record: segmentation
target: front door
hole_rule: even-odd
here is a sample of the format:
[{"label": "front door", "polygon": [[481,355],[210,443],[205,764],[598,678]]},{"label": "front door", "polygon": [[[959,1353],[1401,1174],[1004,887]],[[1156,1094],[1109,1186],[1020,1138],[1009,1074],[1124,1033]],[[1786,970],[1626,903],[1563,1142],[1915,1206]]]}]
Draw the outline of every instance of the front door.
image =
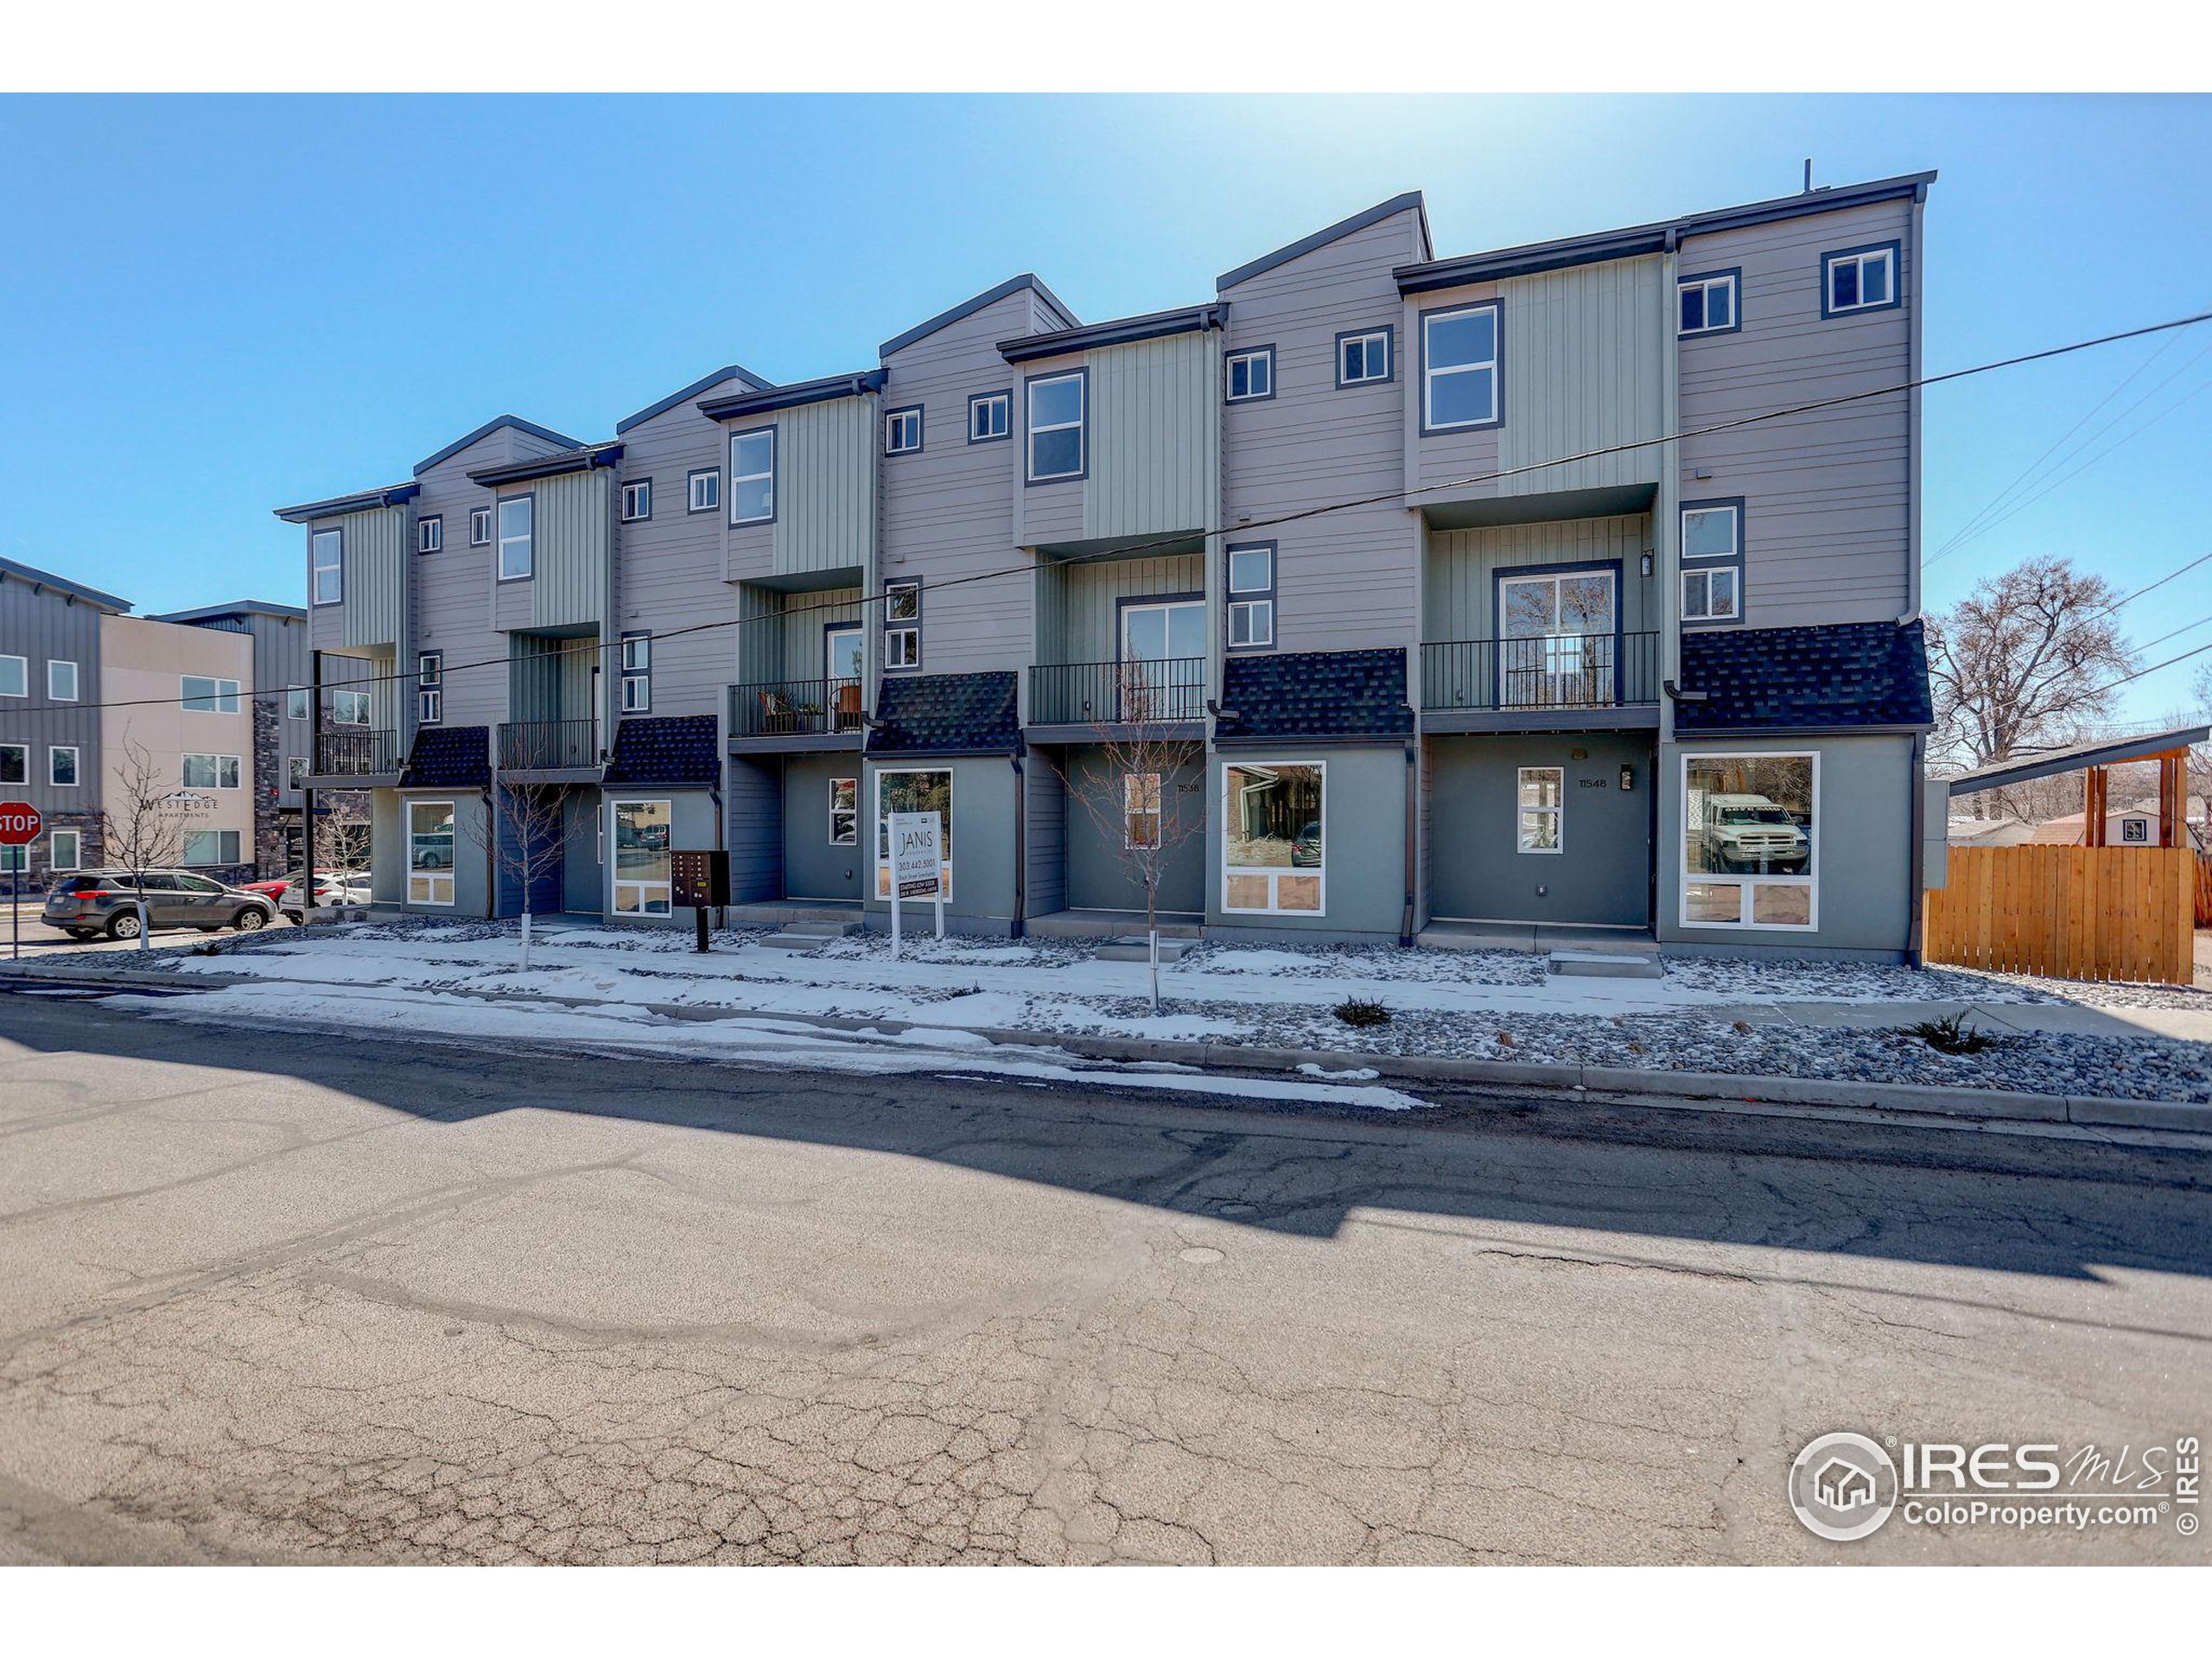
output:
[{"label": "front door", "polygon": [[1611,568],[1552,573],[1529,572],[1498,578],[1498,707],[1507,709],[1603,707],[1617,702],[1615,645],[1618,620],[1616,572]]},{"label": "front door", "polygon": [[1206,611],[1203,601],[1161,601],[1124,605],[1122,614],[1122,690],[1120,719],[1126,721],[1196,720],[1201,718]]}]

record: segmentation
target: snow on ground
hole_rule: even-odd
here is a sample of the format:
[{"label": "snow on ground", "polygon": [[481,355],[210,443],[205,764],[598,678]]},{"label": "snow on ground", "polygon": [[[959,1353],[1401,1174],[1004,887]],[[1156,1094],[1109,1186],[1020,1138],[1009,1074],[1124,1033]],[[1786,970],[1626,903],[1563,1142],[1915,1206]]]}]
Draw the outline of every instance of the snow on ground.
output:
[{"label": "snow on ground", "polygon": [[[1607,1065],[1632,1067],[2212,1101],[2212,1045],[2126,1033],[2005,1033],[1978,1056],[1948,1057],[1902,1030],[1935,1005],[1975,1005],[2077,1018],[2081,1009],[2158,1008],[2185,1030],[2212,1012],[2212,995],[2178,988],[2085,986],[1974,973],[1836,963],[1668,957],[1663,980],[1548,976],[1542,958],[1513,951],[1405,951],[1391,946],[1242,946],[1209,940],[1161,972],[1162,1012],[1149,1010],[1146,963],[1098,961],[1090,941],[910,938],[896,960],[882,935],[850,936],[810,957],[762,949],[763,929],[723,931],[703,957],[683,931],[576,927],[540,932],[526,973],[512,924],[396,923],[260,937],[206,956],[170,954],[162,970],[245,976],[277,985],[332,987],[575,999],[601,1008],[650,1004],[747,1015],[911,1021],[957,1030],[1009,1029],[1389,1055]],[[1389,1023],[1355,1030],[1331,1013],[1346,997],[1376,1000],[1392,1011]]]}]

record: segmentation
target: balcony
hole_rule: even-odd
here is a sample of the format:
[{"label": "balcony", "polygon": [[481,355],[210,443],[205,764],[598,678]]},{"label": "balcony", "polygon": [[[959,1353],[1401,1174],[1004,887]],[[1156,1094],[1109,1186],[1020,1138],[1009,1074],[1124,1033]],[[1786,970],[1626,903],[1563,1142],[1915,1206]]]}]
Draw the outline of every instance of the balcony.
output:
[{"label": "balcony", "polygon": [[601,762],[597,739],[598,725],[594,719],[588,718],[502,723],[498,729],[498,766],[503,771],[533,772],[571,772],[595,770]]},{"label": "balcony", "polygon": [[403,766],[397,734],[395,730],[346,728],[320,732],[315,738],[314,772],[318,776],[358,778],[397,774]]},{"label": "balcony", "polygon": [[729,731],[733,738],[823,737],[859,736],[864,729],[863,683],[855,677],[740,683],[730,687]]},{"label": "balcony", "polygon": [[1031,669],[1030,724],[1105,727],[1199,721],[1205,714],[1205,660],[1203,657],[1079,664],[1039,664]]},{"label": "balcony", "polygon": [[1655,632],[1622,634],[1561,634],[1531,638],[1426,643],[1421,647],[1421,706],[1426,713],[1498,717],[1488,724],[1509,724],[1523,716],[1534,726],[1555,726],[1581,712],[1656,708],[1659,698],[1659,634]]}]

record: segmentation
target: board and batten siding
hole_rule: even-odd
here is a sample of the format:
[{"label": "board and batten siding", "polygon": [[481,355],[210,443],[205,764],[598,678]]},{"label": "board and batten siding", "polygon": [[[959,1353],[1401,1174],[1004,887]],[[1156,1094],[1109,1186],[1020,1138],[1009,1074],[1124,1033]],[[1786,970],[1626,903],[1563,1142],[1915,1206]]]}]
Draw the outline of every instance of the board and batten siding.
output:
[{"label": "board and batten siding", "polygon": [[[1910,605],[1910,415],[1907,393],[1897,391],[1837,407],[1681,440],[1681,499],[1745,498],[1745,621],[1753,627],[1893,620]],[[1739,269],[1742,327],[1739,332],[1683,340],[1680,361],[1681,422],[1686,432],[1797,404],[1879,391],[1909,379],[1915,248],[1910,201],[1892,201],[1688,238],[1678,257],[1682,276]],[[1906,304],[1825,320],[1821,315],[1822,254],[1895,240],[1902,245],[1898,280]]]},{"label": "board and batten siding", "polygon": [[861,588],[855,586],[780,595],[785,611],[780,620],[783,638],[780,664],[782,677],[796,682],[827,678],[825,631],[832,626],[860,625],[865,616]]},{"label": "board and batten siding", "polygon": [[1205,330],[1088,352],[1090,464],[1084,497],[1083,535],[1086,540],[1212,528],[1217,514],[1218,431],[1216,386],[1219,373],[1219,331]]},{"label": "board and batten siding", "polygon": [[342,599],[339,607],[321,608],[323,616],[336,613],[340,625],[334,639],[317,638],[315,645],[326,649],[396,645],[402,638],[407,590],[407,563],[412,517],[406,507],[374,508],[311,524],[307,552],[312,594],[313,534],[334,527],[341,531]]},{"label": "board and batten siding", "polygon": [[777,411],[776,521],[772,529],[771,573],[779,578],[867,567],[872,556],[876,531],[876,399],[856,396]]},{"label": "board and batten siding", "polygon": [[[26,697],[0,697],[0,741],[26,746],[28,784],[6,785],[6,796],[28,801],[46,815],[92,812],[101,804],[101,608],[84,600],[9,574],[0,574],[0,652],[25,658]],[[79,785],[57,788],[48,784],[49,749],[56,746],[78,748]],[[55,702],[48,697],[48,662],[72,661],[77,667],[77,696],[73,702]],[[33,856],[34,868],[43,865],[43,849]],[[93,842],[86,840],[84,855],[92,855]]]},{"label": "board and batten siding", "polygon": [[1424,640],[1439,642],[1487,640],[1494,637],[1494,582],[1498,571],[1533,567],[1605,563],[1618,567],[1618,600],[1622,632],[1634,633],[1658,628],[1662,620],[1651,603],[1653,582],[1639,575],[1639,557],[1651,547],[1649,514],[1635,514],[1451,531],[1429,531],[1424,582]]},{"label": "board and batten siding", "polygon": [[1112,663],[1120,659],[1119,614],[1122,601],[1149,598],[1204,597],[1204,558],[1196,550],[1186,554],[1085,563],[1045,561],[1037,575],[1039,627],[1037,661],[1041,664]]},{"label": "board and batten siding", "polygon": [[531,626],[549,627],[599,624],[608,613],[611,524],[613,474],[606,467],[594,467],[534,480],[530,486],[534,493]]},{"label": "board and batten siding", "polygon": [[1240,520],[1271,520],[1301,510],[1376,496],[1394,497],[1403,486],[1406,330],[1396,327],[1397,363],[1390,382],[1340,388],[1336,385],[1336,338],[1339,334],[1399,324],[1402,306],[1391,270],[1427,255],[1419,214],[1410,207],[1226,289],[1230,321],[1223,351],[1274,346],[1275,395],[1268,400],[1221,405],[1224,544],[1266,540],[1277,543],[1276,648],[1294,652],[1412,644],[1419,630],[1418,539],[1412,513],[1396,499],[1335,511],[1308,519],[1240,531]]},{"label": "board and batten siding", "polygon": [[511,637],[508,683],[508,718],[516,721],[545,721],[584,719],[592,716],[592,691],[599,642],[592,637],[561,638],[520,632]]}]

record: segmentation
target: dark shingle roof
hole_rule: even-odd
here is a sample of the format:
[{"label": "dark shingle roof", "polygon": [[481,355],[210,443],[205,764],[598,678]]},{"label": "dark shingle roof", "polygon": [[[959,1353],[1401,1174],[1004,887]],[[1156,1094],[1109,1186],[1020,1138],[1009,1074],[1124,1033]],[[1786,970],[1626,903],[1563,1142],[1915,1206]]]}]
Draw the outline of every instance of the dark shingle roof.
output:
[{"label": "dark shingle roof", "polygon": [[1016,674],[1009,671],[914,677],[885,677],[880,694],[878,713],[883,724],[869,734],[868,753],[1014,753],[1020,742]]},{"label": "dark shingle roof", "polygon": [[1217,721],[1216,737],[1224,741],[1410,736],[1414,723],[1407,696],[1406,656],[1402,650],[1373,649],[1337,652],[1233,656],[1225,661],[1221,717]]},{"label": "dark shingle roof", "polygon": [[720,781],[721,764],[717,750],[717,720],[713,715],[659,717],[627,716],[620,721],[603,781],[607,785],[711,785]]},{"label": "dark shingle roof", "polygon": [[489,728],[481,726],[462,727],[427,727],[417,729],[407,766],[401,775],[400,787],[482,788],[490,785]]},{"label": "dark shingle roof", "polygon": [[1676,701],[1674,719],[1677,731],[1773,730],[1860,727],[1927,727],[1933,720],[1923,625],[1916,621],[1902,626],[1888,622],[1686,632],[1682,640],[1681,688],[1708,694],[1702,702]]}]

